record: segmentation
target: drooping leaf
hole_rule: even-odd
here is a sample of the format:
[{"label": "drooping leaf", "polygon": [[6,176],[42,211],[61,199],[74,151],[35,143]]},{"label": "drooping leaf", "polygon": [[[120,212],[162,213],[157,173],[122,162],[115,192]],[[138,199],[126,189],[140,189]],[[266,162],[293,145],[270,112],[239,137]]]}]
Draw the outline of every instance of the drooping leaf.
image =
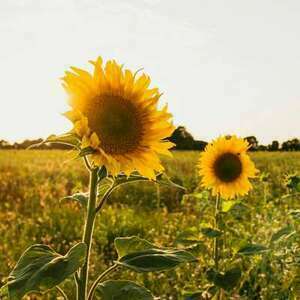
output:
[{"label": "drooping leaf", "polygon": [[222,235],[222,232],[218,230],[208,227],[204,228],[201,229],[202,234],[203,234],[208,237],[210,238],[214,238],[218,237]]},{"label": "drooping leaf", "polygon": [[78,157],[81,157],[86,156],[92,154],[93,154],[97,151],[96,150],[89,146],[90,147],[87,147],[80,149],[80,151],[78,155]]},{"label": "drooping leaf", "polygon": [[184,250],[170,249],[166,249],[160,248],[143,239],[139,239],[138,237],[133,237],[129,238],[116,238],[115,243],[119,258],[116,263],[123,266],[133,270],[137,272],[146,272],[163,271],[171,269],[183,263],[193,262],[197,261],[195,257],[190,253]]},{"label": "drooping leaf", "polygon": [[215,285],[228,291],[232,290],[237,284],[241,277],[241,272],[240,268],[236,267],[233,268],[228,270],[224,273],[220,273],[213,270],[212,269],[208,270],[206,274],[209,281],[213,282]]},{"label": "drooping leaf", "polygon": [[81,204],[81,205],[86,207],[88,202],[89,194],[87,193],[76,193],[70,196],[67,196],[61,199],[64,200],[73,200]]},{"label": "drooping leaf", "polygon": [[271,242],[274,242],[279,240],[291,234],[294,230],[294,228],[290,225],[288,225],[274,233],[271,238]]},{"label": "drooping leaf", "polygon": [[154,298],[150,291],[144,287],[141,286],[133,282],[125,280],[111,280],[100,283],[96,291],[100,294],[102,300],[153,300]]},{"label": "drooping leaf", "polygon": [[60,255],[51,248],[45,245],[33,245],[24,252],[17,264],[9,276],[7,285],[1,289],[2,293],[7,290],[10,300],[17,300],[22,299],[23,296],[31,292],[38,292],[43,293],[54,287],[64,281],[67,277],[71,275],[82,266],[85,260],[86,246],[84,243],[80,243],[72,247],[66,255]]},{"label": "drooping leaf", "polygon": [[268,248],[262,245],[258,244],[249,244],[245,246],[243,246],[240,250],[239,248],[238,254],[246,255],[249,256],[254,255],[258,255],[263,253],[269,250]]},{"label": "drooping leaf", "polygon": [[115,187],[116,187],[127,184],[137,182],[143,181],[146,182],[150,182],[149,178],[142,176],[137,173],[133,173],[129,176],[124,175],[126,174],[119,174],[119,175],[115,177],[114,182]]},{"label": "drooping leaf", "polygon": [[[115,179],[115,185],[117,186],[130,183],[141,181],[150,181],[149,178],[142,176],[137,173],[134,173],[129,176],[127,176],[123,174],[118,175]],[[162,185],[164,185],[174,187],[176,188],[185,190],[185,188],[171,181],[164,173],[161,173],[157,175],[155,180],[151,181]]]},{"label": "drooping leaf", "polygon": [[31,146],[32,147],[36,147],[41,146],[41,145],[50,143],[55,144],[61,144],[71,146],[71,147],[79,149],[81,143],[79,137],[74,133],[65,133],[67,134],[57,135],[51,135],[45,139],[45,140],[38,144]]}]

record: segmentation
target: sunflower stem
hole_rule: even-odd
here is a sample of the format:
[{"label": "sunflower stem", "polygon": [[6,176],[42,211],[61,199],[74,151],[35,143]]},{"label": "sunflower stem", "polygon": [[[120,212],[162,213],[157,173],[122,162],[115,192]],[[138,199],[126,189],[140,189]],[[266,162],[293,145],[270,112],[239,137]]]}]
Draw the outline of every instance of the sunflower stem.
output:
[{"label": "sunflower stem", "polygon": [[[220,215],[219,210],[220,212],[220,197],[218,194],[215,199],[215,216],[214,214],[215,228],[217,230],[219,230],[219,221]],[[219,269],[219,237],[216,237],[214,241],[214,257],[215,268],[217,272]]]},{"label": "sunflower stem", "polygon": [[82,240],[87,246],[86,258],[85,263],[81,269],[79,275],[79,279],[77,291],[77,300],[86,300],[87,298],[88,279],[89,267],[90,252],[92,243],[92,239],[93,233],[96,214],[96,209],[97,187],[97,176],[98,168],[93,168],[90,172],[90,187],[89,198],[87,207],[87,211],[84,229],[83,238]]},{"label": "sunflower stem", "polygon": [[[220,195],[218,193],[215,198],[215,214],[214,218],[215,224],[215,229],[218,230],[220,229],[220,218],[221,206],[222,204]],[[219,270],[220,250],[220,238],[217,236],[214,241],[214,249],[213,256],[215,268],[216,272],[220,271]],[[221,291],[219,291],[217,297],[217,299],[221,299]]]}]

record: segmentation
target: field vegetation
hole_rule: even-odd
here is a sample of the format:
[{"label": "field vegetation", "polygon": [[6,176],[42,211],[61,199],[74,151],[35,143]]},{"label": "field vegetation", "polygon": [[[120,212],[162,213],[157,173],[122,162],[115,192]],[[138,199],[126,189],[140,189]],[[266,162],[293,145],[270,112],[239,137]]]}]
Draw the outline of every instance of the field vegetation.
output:
[{"label": "field vegetation", "polygon": [[[197,163],[200,152],[184,151],[176,151],[173,159],[162,159],[167,175],[176,183],[186,188],[186,192],[167,186],[159,186],[153,183],[137,183],[118,188],[112,196],[97,219],[91,263],[91,274],[98,274],[112,264],[116,256],[113,244],[115,237],[136,235],[162,246],[173,246],[187,248],[200,260],[196,263],[188,264],[171,271],[158,274],[152,273],[142,274],[126,271],[111,273],[110,278],[124,278],[136,281],[147,287],[160,299],[208,299],[213,293],[213,286],[209,271],[213,263],[211,256],[213,238],[206,229],[212,224],[214,204],[208,192],[199,187],[199,179],[197,175]],[[221,270],[225,270],[238,265],[242,272],[234,286],[223,293],[230,299],[298,299],[300,276],[300,205],[298,192],[290,191],[284,184],[285,175],[300,171],[300,152],[256,152],[251,155],[261,173],[253,182],[254,188],[249,195],[234,202],[223,202],[223,225],[222,229],[224,233]],[[0,287],[24,250],[31,245],[37,243],[47,244],[60,253],[66,253],[72,245],[81,240],[84,211],[79,203],[61,198],[83,190],[87,191],[88,175],[81,161],[71,161],[72,156],[69,151],[51,150],[0,150]],[[254,253],[248,252],[238,253],[244,246],[250,244],[261,246]],[[28,296],[28,299],[57,299],[57,294],[53,292],[43,296]],[[71,280],[64,283],[65,290],[71,290]],[[75,295],[71,295],[70,299],[75,299]]]}]

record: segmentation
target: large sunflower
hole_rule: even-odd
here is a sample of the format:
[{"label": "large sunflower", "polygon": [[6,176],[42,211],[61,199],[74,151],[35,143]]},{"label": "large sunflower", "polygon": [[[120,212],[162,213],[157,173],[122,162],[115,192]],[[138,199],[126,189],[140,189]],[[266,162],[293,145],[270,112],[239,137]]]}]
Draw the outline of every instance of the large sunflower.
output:
[{"label": "large sunflower", "polygon": [[114,175],[123,172],[128,175],[135,171],[151,179],[155,177],[155,171],[162,172],[163,168],[157,154],[170,154],[169,149],[174,145],[170,142],[163,140],[173,132],[174,127],[170,122],[171,114],[167,112],[167,106],[160,110],[158,108],[158,102],[161,95],[157,88],[149,89],[150,77],[144,74],[139,76],[129,70],[125,70],[114,61],[107,61],[103,67],[100,56],[96,61],[90,61],[94,67],[93,74],[71,66],[72,72],[67,71],[63,80],[63,84],[70,97],[69,103],[72,109],[64,115],[74,123],[74,130],[82,140],[82,148],[91,147],[96,151],[90,156],[95,165],[103,165]]},{"label": "large sunflower", "polygon": [[232,198],[238,195],[246,195],[252,186],[248,178],[253,178],[257,172],[254,164],[246,153],[249,146],[248,142],[235,136],[231,136],[229,137],[221,137],[206,146],[205,150],[201,155],[199,163],[199,172],[202,177],[202,185],[212,190],[214,195],[219,195],[225,199]]}]

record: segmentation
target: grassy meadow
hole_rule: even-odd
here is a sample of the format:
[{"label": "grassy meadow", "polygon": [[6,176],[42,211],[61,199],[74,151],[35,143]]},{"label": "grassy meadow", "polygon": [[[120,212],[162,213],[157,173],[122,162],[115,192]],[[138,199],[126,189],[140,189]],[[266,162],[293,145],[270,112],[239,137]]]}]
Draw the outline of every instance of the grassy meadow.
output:
[{"label": "grassy meadow", "polygon": [[[91,274],[95,275],[106,269],[116,257],[113,242],[115,237],[136,235],[162,246],[188,247],[199,259],[198,263],[186,265],[162,274],[138,274],[120,269],[110,275],[110,278],[123,278],[135,280],[146,286],[160,299],[183,299],[184,293],[199,290],[199,297],[189,299],[201,299],[200,294],[210,286],[205,272],[213,265],[211,257],[212,247],[212,239],[200,230],[212,223],[214,203],[207,192],[198,187],[197,166],[199,152],[174,152],[174,159],[163,159],[167,175],[175,182],[186,188],[186,193],[167,186],[161,186],[151,183],[137,183],[121,187],[116,190],[97,219],[94,240]],[[295,291],[294,282],[300,271],[299,236],[299,224],[296,214],[289,213],[300,208],[299,195],[287,196],[288,191],[283,183],[284,174],[300,171],[300,153],[251,153],[258,169],[265,175],[254,180],[254,188],[249,195],[236,204],[224,214],[224,240],[221,270],[238,263],[244,271],[238,285],[231,293],[229,299],[293,299],[291,291]],[[79,204],[68,200],[60,201],[63,197],[79,191],[87,191],[88,175],[81,160],[71,161],[69,151],[43,151],[39,150],[21,151],[0,151],[0,286],[4,283],[7,276],[24,250],[33,243],[41,243],[49,245],[63,255],[72,245],[81,240],[84,211]],[[259,255],[251,256],[241,259],[236,253],[241,246],[249,242],[263,245],[274,249]],[[293,226],[294,231],[284,238],[271,242],[271,235],[288,226]],[[27,299],[59,299],[55,291],[43,296],[32,296]],[[67,291],[72,282],[68,281],[63,284]],[[73,294],[69,299],[76,299]]]}]

